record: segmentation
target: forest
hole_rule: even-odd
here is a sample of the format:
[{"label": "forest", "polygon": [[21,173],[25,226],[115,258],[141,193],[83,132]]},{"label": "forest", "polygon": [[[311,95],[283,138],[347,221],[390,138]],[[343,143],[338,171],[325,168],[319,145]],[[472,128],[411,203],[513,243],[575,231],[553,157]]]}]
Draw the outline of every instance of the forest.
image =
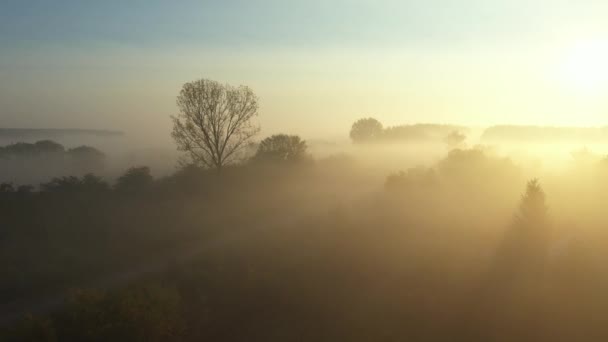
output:
[{"label": "forest", "polygon": [[[34,185],[0,181],[0,268],[3,280],[0,286],[0,341],[556,341],[602,341],[608,337],[608,329],[601,318],[608,314],[608,301],[602,299],[608,280],[603,265],[608,256],[605,207],[608,195],[608,157],[590,152],[576,154],[558,171],[499,151],[492,145],[475,144],[465,126],[424,124],[385,128],[371,117],[354,122],[350,132],[353,146],[347,152],[315,157],[303,137],[278,133],[257,141],[257,96],[250,90],[203,79],[185,84],[177,100],[179,114],[173,117],[173,137],[182,156],[173,174],[156,177],[147,165],[131,165],[115,180],[103,176],[105,153],[89,146],[69,148],[52,141],[14,143],[0,148],[2,171],[29,172],[53,167],[67,174]],[[395,170],[378,169],[369,155],[397,158],[408,150],[414,161]],[[437,157],[425,163],[423,143],[438,142]],[[385,151],[387,142],[403,144]]]}]

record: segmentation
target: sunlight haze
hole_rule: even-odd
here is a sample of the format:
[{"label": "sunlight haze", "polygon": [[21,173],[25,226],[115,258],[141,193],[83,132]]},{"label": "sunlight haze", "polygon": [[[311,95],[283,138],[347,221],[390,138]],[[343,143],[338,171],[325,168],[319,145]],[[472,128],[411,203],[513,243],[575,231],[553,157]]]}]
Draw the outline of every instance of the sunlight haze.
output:
[{"label": "sunlight haze", "polygon": [[608,342],[607,316],[608,204],[608,0],[106,0],[0,0],[0,341],[21,342],[91,341],[342,342]]},{"label": "sunlight haze", "polygon": [[[344,135],[350,123],[359,116],[373,115],[388,125],[422,122],[441,122],[483,126],[504,123],[589,126],[604,124],[608,109],[606,61],[595,53],[605,53],[605,45],[587,42],[606,41],[608,6],[604,1],[448,1],[324,1],[300,2],[267,1],[187,2],[135,1],[126,3],[114,1],[92,4],[66,0],[28,4],[16,0],[0,4],[0,111],[4,127],[73,127],[122,129],[132,134],[150,133],[169,138],[167,115],[175,113],[174,99],[182,84],[196,76],[251,86],[261,99],[260,122],[268,134],[282,129],[294,133],[324,137]],[[246,10],[232,11],[236,5]]]}]

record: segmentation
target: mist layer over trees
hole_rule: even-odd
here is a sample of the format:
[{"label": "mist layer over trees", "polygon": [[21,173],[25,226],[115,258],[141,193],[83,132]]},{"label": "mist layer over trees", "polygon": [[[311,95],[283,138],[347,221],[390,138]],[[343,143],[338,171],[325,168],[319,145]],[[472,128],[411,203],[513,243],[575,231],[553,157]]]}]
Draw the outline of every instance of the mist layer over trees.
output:
[{"label": "mist layer over trees", "polygon": [[[101,165],[85,170],[66,169],[66,174],[24,189],[7,181],[0,186],[0,267],[3,279],[0,289],[2,339],[9,341],[554,341],[602,341],[608,337],[608,329],[600,318],[608,313],[608,302],[602,299],[608,280],[602,266],[608,256],[605,205],[608,195],[608,158],[600,153],[582,152],[571,155],[571,162],[558,171],[523,162],[516,156],[500,154],[495,147],[471,144],[465,127],[427,124],[388,129],[374,119],[359,120],[351,127],[349,152],[320,157],[312,153],[307,139],[288,133],[257,137],[255,94],[249,89],[202,80],[186,84],[180,96],[181,114],[174,119],[173,137],[185,158],[171,175],[156,178],[147,165],[133,165],[113,180],[99,176]],[[102,156],[87,148],[70,149],[46,140],[35,144],[14,144],[1,149],[5,160],[30,160],[49,166],[85,156]],[[378,158],[387,159],[385,165],[401,165],[388,170],[377,168]],[[406,139],[408,147],[394,146],[392,139]],[[430,152],[425,144],[430,140],[442,146]]]},{"label": "mist layer over trees", "polygon": [[548,143],[563,142],[588,143],[608,142],[608,127],[553,127],[531,126],[500,125],[487,128],[481,137],[482,141],[490,142],[493,141],[528,143]]},{"label": "mist layer over trees", "polygon": [[353,124],[350,133],[350,137],[354,143],[393,142],[416,142],[420,143],[429,142],[440,142],[451,134],[458,134],[463,135],[468,129],[462,126],[439,124],[425,124],[403,125],[384,128],[382,124],[377,120],[373,118],[365,118],[357,121]]},{"label": "mist layer over trees", "polygon": [[42,140],[34,143],[15,143],[0,147],[0,176],[3,182],[12,182],[23,185],[43,179],[49,175],[73,174],[78,175],[95,172],[104,173],[106,158],[104,153],[93,147],[87,146],[80,146],[66,149],[63,145],[50,140]]}]

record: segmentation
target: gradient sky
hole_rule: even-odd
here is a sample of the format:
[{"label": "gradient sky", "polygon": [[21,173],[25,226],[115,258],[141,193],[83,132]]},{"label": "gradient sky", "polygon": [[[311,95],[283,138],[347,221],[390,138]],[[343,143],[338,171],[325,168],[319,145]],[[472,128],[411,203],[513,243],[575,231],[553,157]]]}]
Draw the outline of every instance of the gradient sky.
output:
[{"label": "gradient sky", "polygon": [[[592,87],[577,86],[564,67],[578,43],[590,41],[605,41],[608,37],[608,1],[590,0],[436,0],[414,1],[371,0],[303,1],[142,1],[68,1],[0,0],[0,127],[69,127],[122,129],[130,133],[170,138],[170,115],[176,113],[175,98],[183,83],[203,77],[233,84],[248,84],[259,95],[261,108],[259,120],[265,134],[278,132],[297,133],[309,137],[345,135],[354,119],[372,115],[388,125],[419,122],[435,122],[483,125],[503,123],[569,125],[604,125],[608,119],[608,83]],[[577,74],[581,57],[573,63]]]}]

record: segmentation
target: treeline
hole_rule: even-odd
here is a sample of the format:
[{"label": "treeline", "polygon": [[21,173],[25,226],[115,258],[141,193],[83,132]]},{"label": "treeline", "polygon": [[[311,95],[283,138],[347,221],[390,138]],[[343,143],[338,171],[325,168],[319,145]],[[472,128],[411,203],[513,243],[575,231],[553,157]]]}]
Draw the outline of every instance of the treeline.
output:
[{"label": "treeline", "polygon": [[[385,127],[377,120],[373,118],[365,118],[357,121],[351,126],[350,137],[353,142],[358,143],[389,142],[443,142],[456,148],[467,139],[466,135],[469,129],[463,126],[439,124],[416,124]],[[608,141],[608,127],[563,127],[541,126],[507,125],[497,125],[485,129],[480,139],[483,142],[541,143],[561,142],[570,143],[602,143]]]},{"label": "treeline", "polygon": [[81,146],[67,149],[59,143],[49,140],[44,140],[33,143],[16,143],[0,147],[0,179],[14,182],[22,185],[55,176],[69,174],[81,175],[92,172],[102,172],[105,166],[106,158],[104,153],[93,147],[87,146]]},{"label": "treeline", "polygon": [[[7,303],[28,298],[38,298],[108,273],[114,273],[139,265],[167,260],[168,256],[176,254],[178,245],[183,248],[191,242],[231,226],[243,226],[246,212],[252,215],[266,215],[266,206],[275,202],[287,179],[295,182],[298,176],[308,175],[299,182],[315,176],[315,163],[308,153],[305,141],[296,136],[275,135],[262,140],[253,156],[238,165],[224,168],[220,174],[215,170],[188,165],[168,177],[154,179],[148,167],[133,167],[112,182],[92,173],[81,176],[57,177],[36,187],[29,185],[16,186],[9,182],[0,183],[0,215],[2,222],[0,233],[1,266],[5,280],[0,287],[0,301]],[[52,151],[59,154],[66,153],[60,146],[44,142],[37,145],[36,153]],[[290,203],[288,198],[282,198],[285,204]],[[330,160],[321,164],[332,165]]]},{"label": "treeline", "polygon": [[464,135],[468,130],[466,127],[454,125],[438,124],[419,124],[385,127],[377,120],[373,118],[367,118],[356,121],[352,126],[350,133],[350,138],[356,143],[387,142],[446,142],[450,143],[454,142],[454,136],[458,134],[458,143],[463,142],[466,137]]},{"label": "treeline", "polygon": [[572,143],[593,143],[608,142],[608,127],[560,127],[538,126],[500,125],[487,128],[481,137],[481,141],[492,142],[501,142],[528,143],[532,142],[539,143],[563,142]]},{"label": "treeline", "polygon": [[16,160],[28,158],[43,157],[62,157],[76,159],[94,159],[101,160],[105,157],[103,153],[95,148],[83,145],[72,149],[67,149],[60,144],[51,140],[42,140],[34,143],[28,143],[20,142],[4,146],[0,146],[0,160]]},{"label": "treeline", "polygon": [[[48,244],[63,247],[38,256],[56,272],[59,268],[81,272],[99,263],[89,258],[95,254],[101,261],[116,258],[113,270],[156,259],[160,265],[153,274],[136,277],[129,285],[113,288],[95,287],[71,291],[63,306],[54,313],[30,316],[7,329],[2,336],[11,341],[102,340],[127,341],[281,341],[298,339],[322,341],[419,340],[484,340],[553,341],[582,340],[589,336],[603,336],[608,331],[600,321],[585,319],[608,312],[608,304],[600,300],[608,277],[599,271],[606,255],[603,242],[584,230],[562,231],[549,210],[550,198],[536,179],[527,183],[519,168],[511,161],[476,149],[454,151],[432,167],[413,169],[388,177],[383,190],[357,204],[321,203],[309,195],[321,191],[336,192],[335,183],[351,177],[356,169],[349,164],[336,168],[325,161],[304,164],[251,162],[224,169],[221,173],[189,167],[165,179],[151,180],[144,168],[131,170],[112,188],[105,187],[105,199],[79,192],[55,192],[52,186],[29,198],[37,198],[50,216],[40,216],[41,211],[29,212],[38,224],[27,229],[22,223],[13,230],[29,235],[28,244],[45,235]],[[215,248],[204,249],[192,259],[182,260],[173,256],[190,242],[211,241],[210,229],[220,237],[231,231],[238,233]],[[54,262],[54,254],[77,245],[81,249]],[[574,234],[577,239],[555,251],[554,243]],[[22,259],[23,247],[11,251]],[[359,181],[350,178],[345,184],[355,186]],[[303,214],[316,204],[320,210]],[[163,249],[175,241],[173,250]],[[32,266],[21,264],[21,271]]]}]

